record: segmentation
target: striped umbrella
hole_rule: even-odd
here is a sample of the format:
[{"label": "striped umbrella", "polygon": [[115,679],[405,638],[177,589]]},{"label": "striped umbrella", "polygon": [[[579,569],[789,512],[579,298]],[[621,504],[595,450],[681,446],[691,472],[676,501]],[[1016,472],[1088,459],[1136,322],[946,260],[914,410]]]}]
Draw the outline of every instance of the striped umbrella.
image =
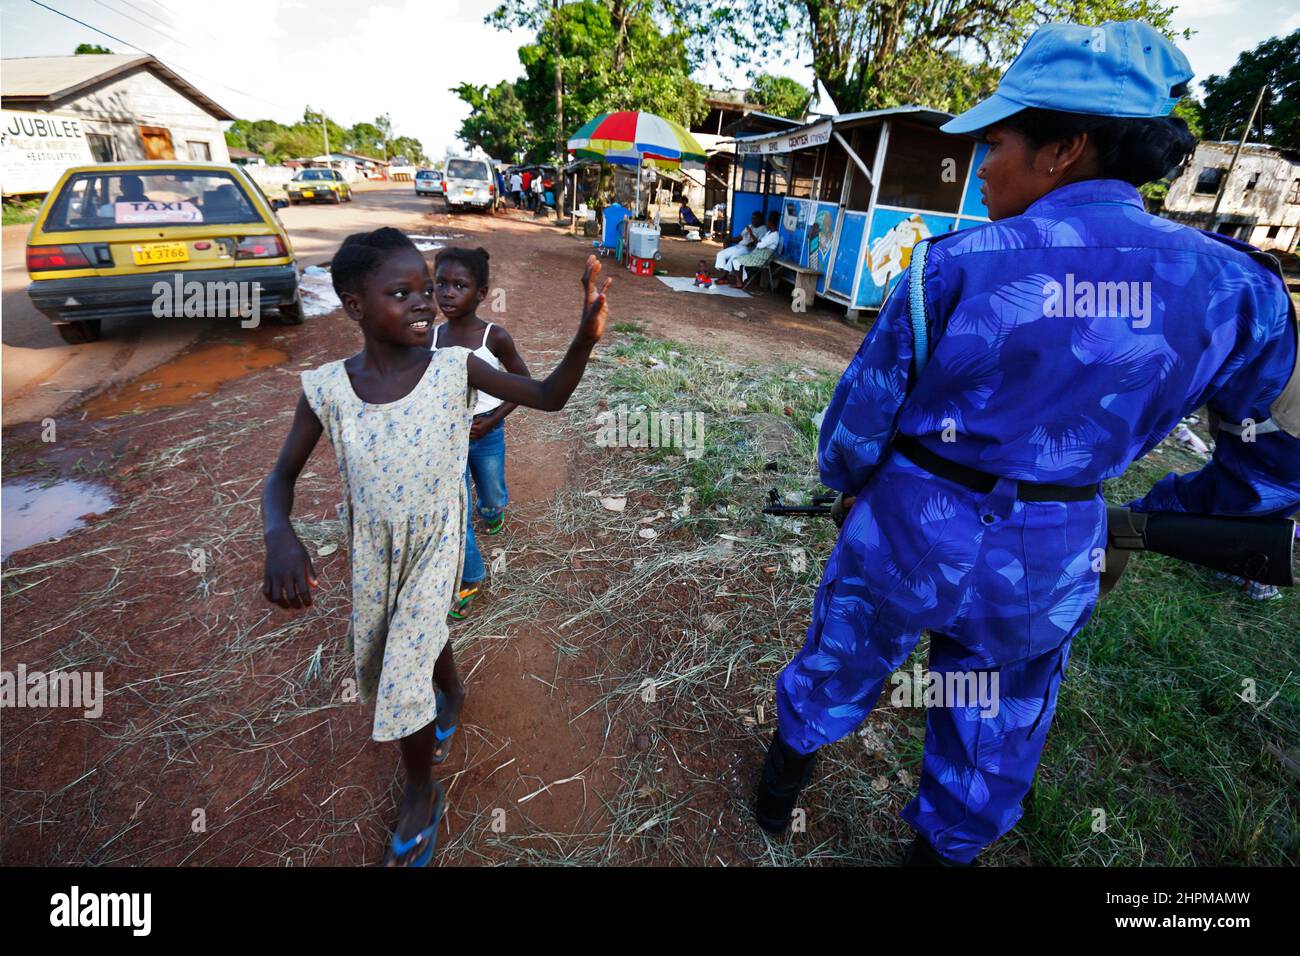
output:
[{"label": "striped umbrella", "polygon": [[621,111],[600,114],[577,130],[568,141],[568,149],[578,158],[601,159],[617,165],[639,166],[644,159],[653,159],[657,166],[665,168],[703,167],[706,157],[704,149],[691,133],[679,124],[650,113],[635,111]]}]

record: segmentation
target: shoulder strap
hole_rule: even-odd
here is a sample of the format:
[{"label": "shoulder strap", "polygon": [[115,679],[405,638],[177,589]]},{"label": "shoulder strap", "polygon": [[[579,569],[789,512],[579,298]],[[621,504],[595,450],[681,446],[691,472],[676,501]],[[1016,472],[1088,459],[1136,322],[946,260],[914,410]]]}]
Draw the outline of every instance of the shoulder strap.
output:
[{"label": "shoulder strap", "polygon": [[928,360],[929,346],[926,310],[924,296],[924,276],[925,264],[929,246],[929,240],[921,240],[912,247],[909,269],[909,304],[914,343],[914,360],[916,372],[919,375]]},{"label": "shoulder strap", "polygon": [[494,323],[489,322],[486,327],[485,330],[480,348],[486,348],[489,335]]}]

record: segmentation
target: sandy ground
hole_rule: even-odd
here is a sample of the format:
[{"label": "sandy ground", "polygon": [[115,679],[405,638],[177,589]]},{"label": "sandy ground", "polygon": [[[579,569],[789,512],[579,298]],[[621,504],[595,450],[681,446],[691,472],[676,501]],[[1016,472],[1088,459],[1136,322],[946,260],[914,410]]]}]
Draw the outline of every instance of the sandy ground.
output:
[{"label": "sandy ground", "polygon": [[[253,864],[369,864],[379,861],[393,821],[400,777],[396,747],[369,742],[369,709],[336,699],[351,662],[340,650],[348,625],[347,559],[332,525],[340,490],[328,445],[319,446],[299,483],[294,516],[314,551],[322,588],[310,613],[287,613],[262,602],[259,495],[294,408],[298,372],[356,352],[360,337],[337,311],[293,328],[205,329],[179,358],[137,378],[116,377],[94,412],[79,391],[58,416],[58,441],[42,443],[39,423],[5,423],[5,476],[90,476],[111,487],[120,504],[62,540],[21,551],[5,564],[5,667],[103,669],[107,699],[103,717],[92,720],[61,710],[8,710],[0,758],[4,779],[0,839],[4,863]],[[601,653],[553,620],[544,601],[529,620],[503,621],[501,634],[481,636],[460,664],[470,689],[460,735],[442,774],[452,796],[442,857],[445,862],[505,862],[518,857],[493,839],[493,822],[548,846],[548,835],[600,832],[631,738],[612,732],[598,704]],[[456,232],[492,253],[493,286],[504,291],[505,313],[483,315],[508,326],[535,374],[547,372],[567,342],[578,317],[578,279],[590,242],[516,212],[500,216],[425,214],[394,192],[343,211],[426,234]],[[745,301],[674,293],[652,278],[614,271],[612,322],[639,322],[653,335],[702,345],[735,360],[785,361],[838,372],[847,364],[864,333],[840,322],[832,309],[795,315],[784,298],[767,293]],[[556,534],[547,520],[556,494],[583,481],[573,446],[550,438],[542,413],[521,410],[508,421],[510,528],[498,539],[480,539],[519,568],[545,566]],[[327,257],[334,242],[321,216],[294,232],[304,258]],[[667,240],[663,265],[675,274],[693,273],[701,245]],[[290,209],[296,219],[339,210]],[[475,615],[491,614],[490,592]]]}]

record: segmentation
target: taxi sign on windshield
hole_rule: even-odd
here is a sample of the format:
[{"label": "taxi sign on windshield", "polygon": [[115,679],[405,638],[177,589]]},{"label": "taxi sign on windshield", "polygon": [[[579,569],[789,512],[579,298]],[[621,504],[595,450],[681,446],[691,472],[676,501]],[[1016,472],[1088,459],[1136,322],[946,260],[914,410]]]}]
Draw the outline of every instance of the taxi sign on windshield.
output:
[{"label": "taxi sign on windshield", "polygon": [[116,224],[197,224],[203,222],[202,211],[192,202],[187,200],[173,201],[124,201],[118,200],[114,206]]}]

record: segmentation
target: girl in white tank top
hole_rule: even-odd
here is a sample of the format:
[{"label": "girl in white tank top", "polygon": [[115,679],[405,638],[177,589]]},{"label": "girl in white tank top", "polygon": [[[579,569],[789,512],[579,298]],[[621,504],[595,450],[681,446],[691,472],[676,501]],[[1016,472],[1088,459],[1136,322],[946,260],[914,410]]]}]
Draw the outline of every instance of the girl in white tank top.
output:
[{"label": "girl in white tank top", "polygon": [[[526,376],[530,374],[506,328],[480,320],[475,312],[488,293],[488,253],[484,250],[450,247],[440,250],[435,258],[435,291],[439,310],[448,320],[434,329],[433,349],[463,347],[495,367]],[[504,529],[504,511],[509,501],[505,478],[505,440],[503,422],[516,406],[481,392],[477,396],[469,443],[466,479],[477,500],[477,510],[488,534],[498,534]],[[462,586],[452,617],[462,618],[486,573],[477,543],[471,515],[468,525]]]}]

